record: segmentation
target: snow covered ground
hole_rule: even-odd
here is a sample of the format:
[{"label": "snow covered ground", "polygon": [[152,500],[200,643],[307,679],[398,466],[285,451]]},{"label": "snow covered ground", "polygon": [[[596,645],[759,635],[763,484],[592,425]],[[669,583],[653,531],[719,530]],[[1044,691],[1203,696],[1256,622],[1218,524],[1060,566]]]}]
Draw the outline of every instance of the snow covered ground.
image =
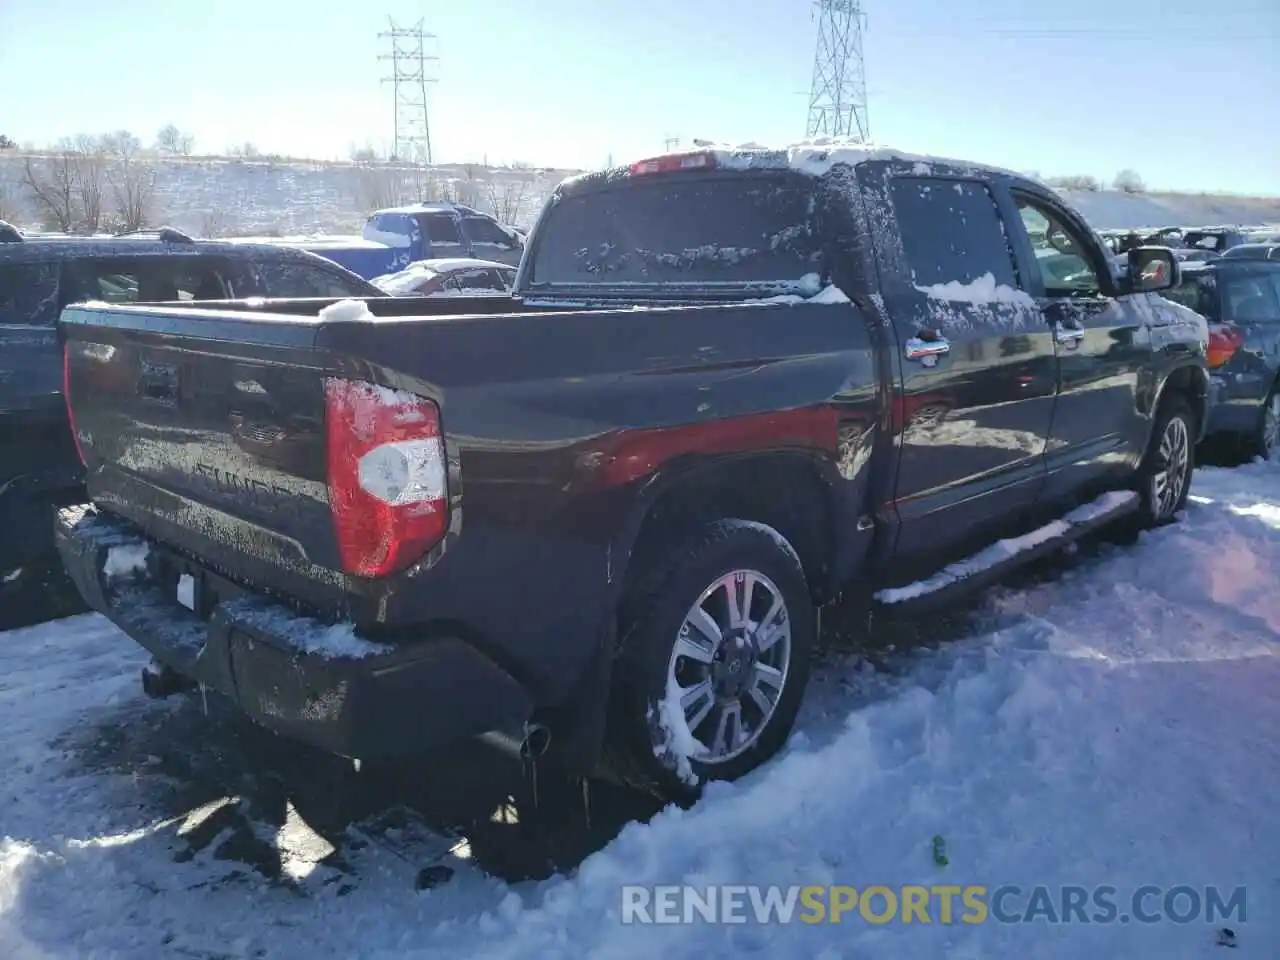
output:
[{"label": "snow covered ground", "polygon": [[[1087,545],[1058,572],[987,596],[954,640],[866,659],[832,654],[817,672],[797,735],[779,760],[736,785],[715,785],[698,806],[630,825],[569,875],[513,884],[497,879],[442,837],[409,837],[415,826],[378,809],[327,839],[306,829],[300,793],[263,800],[263,766],[236,720],[201,714],[198,701],[148,702],[138,690],[139,651],[99,617],[83,616],[0,635],[0,766],[0,957],[86,957],[700,957],[744,954],[804,958],[1175,958],[1280,955],[1280,467],[1256,464],[1198,472],[1185,521],[1126,546]],[[839,924],[623,925],[621,885],[986,885],[1114,887],[1121,914],[1142,885],[1246,888],[1246,916],[1223,923],[945,923],[870,924],[853,911]],[[416,892],[413,876],[431,860],[455,871],[440,887]],[[1237,951],[1221,955],[1215,941],[1223,924],[1235,931]],[[946,865],[931,856],[934,836],[944,838]]]}]

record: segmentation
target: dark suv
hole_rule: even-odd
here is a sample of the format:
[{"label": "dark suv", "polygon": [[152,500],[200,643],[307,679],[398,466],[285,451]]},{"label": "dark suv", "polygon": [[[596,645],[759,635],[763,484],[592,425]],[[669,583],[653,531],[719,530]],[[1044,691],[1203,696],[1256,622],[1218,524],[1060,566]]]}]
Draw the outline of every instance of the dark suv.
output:
[{"label": "dark suv", "polygon": [[22,569],[53,555],[46,508],[79,490],[81,469],[67,425],[62,395],[61,358],[54,326],[63,307],[74,302],[101,301],[114,304],[269,297],[373,297],[385,295],[362,278],[314,254],[282,246],[197,240],[171,228],[116,237],[28,237],[0,220],[0,597],[15,593]]}]

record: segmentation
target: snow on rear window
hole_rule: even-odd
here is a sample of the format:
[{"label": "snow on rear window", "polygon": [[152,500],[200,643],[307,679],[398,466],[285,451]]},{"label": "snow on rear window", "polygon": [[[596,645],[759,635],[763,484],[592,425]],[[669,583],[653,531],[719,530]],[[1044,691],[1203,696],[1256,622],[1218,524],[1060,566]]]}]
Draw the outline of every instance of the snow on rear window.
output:
[{"label": "snow on rear window", "polygon": [[669,179],[658,175],[651,180],[632,180],[611,189],[568,197],[557,205],[543,228],[533,268],[533,284],[787,283],[821,270],[813,222],[813,183],[790,175],[764,178],[743,176]]}]

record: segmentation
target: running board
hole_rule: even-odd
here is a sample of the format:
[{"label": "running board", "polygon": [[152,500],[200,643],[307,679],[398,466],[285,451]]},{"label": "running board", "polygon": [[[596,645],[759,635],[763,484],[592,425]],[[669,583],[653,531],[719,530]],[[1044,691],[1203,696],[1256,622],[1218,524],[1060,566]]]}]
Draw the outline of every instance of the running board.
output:
[{"label": "running board", "polygon": [[1105,494],[1055,520],[1021,536],[998,541],[966,558],[943,568],[929,578],[900,587],[877,590],[873,595],[873,611],[877,617],[906,617],[952,603],[958,598],[996,583],[1012,570],[1057,551],[1086,535],[1139,509],[1140,497],[1133,491],[1114,491]]}]

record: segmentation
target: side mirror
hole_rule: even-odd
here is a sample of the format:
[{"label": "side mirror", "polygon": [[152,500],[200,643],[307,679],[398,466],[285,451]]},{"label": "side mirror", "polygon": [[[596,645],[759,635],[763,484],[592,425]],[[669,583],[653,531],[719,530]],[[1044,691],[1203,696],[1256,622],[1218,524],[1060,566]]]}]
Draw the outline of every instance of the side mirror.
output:
[{"label": "side mirror", "polygon": [[1181,274],[1179,262],[1171,248],[1154,246],[1140,246],[1129,250],[1126,275],[1127,284],[1131,293],[1152,292],[1172,288],[1180,282]]}]

